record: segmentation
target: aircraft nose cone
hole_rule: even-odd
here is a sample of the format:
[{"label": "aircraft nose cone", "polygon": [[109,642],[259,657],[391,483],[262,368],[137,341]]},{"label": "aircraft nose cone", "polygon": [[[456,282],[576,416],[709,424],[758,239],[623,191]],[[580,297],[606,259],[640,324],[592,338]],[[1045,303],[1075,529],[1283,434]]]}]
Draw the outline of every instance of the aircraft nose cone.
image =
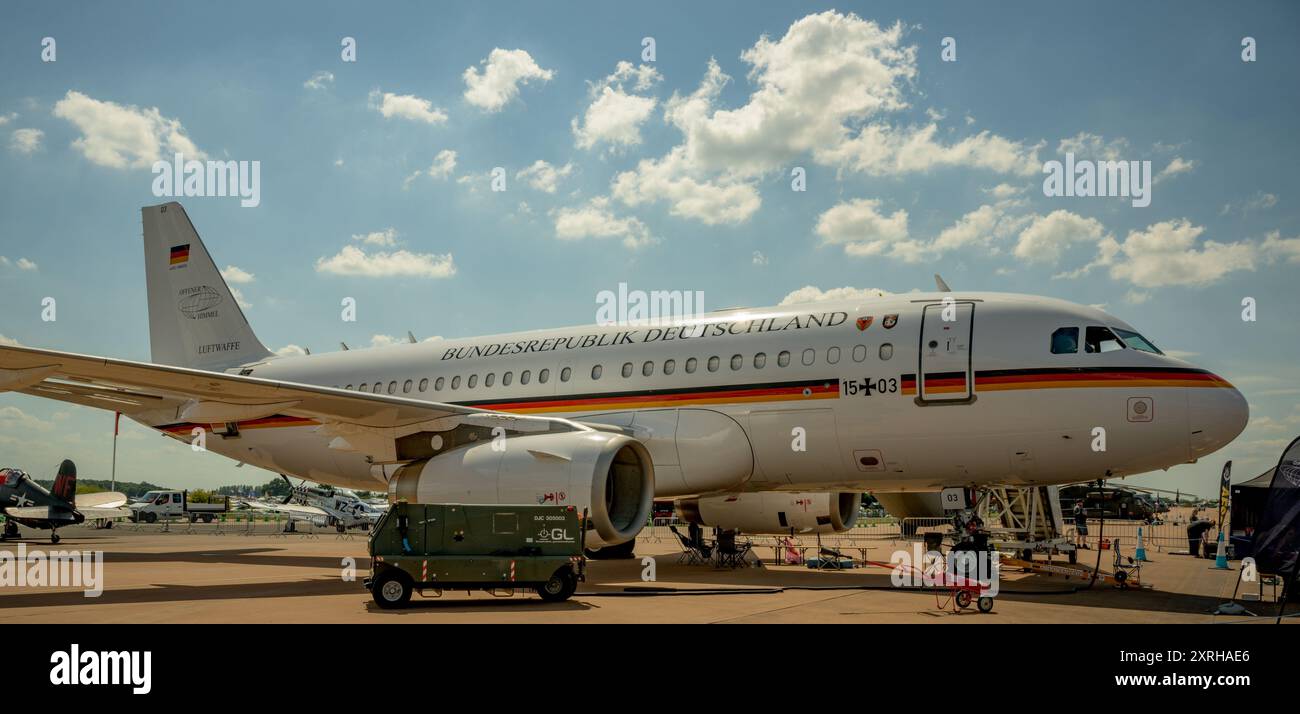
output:
[{"label": "aircraft nose cone", "polygon": [[1234,440],[1246,427],[1249,417],[1249,408],[1246,400],[1240,392],[1224,380],[1222,388],[1197,388],[1189,399],[1190,451],[1193,459],[1215,452]]}]

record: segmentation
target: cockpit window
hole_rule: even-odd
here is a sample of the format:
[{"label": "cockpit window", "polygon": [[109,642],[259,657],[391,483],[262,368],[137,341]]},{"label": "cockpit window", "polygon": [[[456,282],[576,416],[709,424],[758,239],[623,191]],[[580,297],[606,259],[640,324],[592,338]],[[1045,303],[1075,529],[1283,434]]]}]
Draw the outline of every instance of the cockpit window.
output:
[{"label": "cockpit window", "polygon": [[1062,327],[1053,332],[1051,338],[1051,352],[1054,354],[1072,354],[1077,353],[1078,349],[1079,328],[1075,327]]},{"label": "cockpit window", "polygon": [[1125,345],[1109,328],[1097,326],[1088,326],[1085,332],[1085,353],[1101,353],[1124,349]]},{"label": "cockpit window", "polygon": [[1127,347],[1137,350],[1150,352],[1156,354],[1163,355],[1164,353],[1155,346],[1148,340],[1139,334],[1131,331],[1115,328],[1114,331],[1124,342]]}]

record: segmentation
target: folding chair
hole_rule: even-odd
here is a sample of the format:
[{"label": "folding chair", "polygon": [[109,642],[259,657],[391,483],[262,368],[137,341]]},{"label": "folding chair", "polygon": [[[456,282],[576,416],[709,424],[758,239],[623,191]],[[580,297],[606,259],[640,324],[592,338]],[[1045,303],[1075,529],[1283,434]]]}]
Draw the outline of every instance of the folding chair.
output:
[{"label": "folding chair", "polygon": [[675,535],[682,550],[677,562],[681,564],[694,565],[703,564],[709,561],[711,554],[711,550],[705,546],[696,546],[690,539],[679,532],[675,525],[670,525],[669,529]]}]

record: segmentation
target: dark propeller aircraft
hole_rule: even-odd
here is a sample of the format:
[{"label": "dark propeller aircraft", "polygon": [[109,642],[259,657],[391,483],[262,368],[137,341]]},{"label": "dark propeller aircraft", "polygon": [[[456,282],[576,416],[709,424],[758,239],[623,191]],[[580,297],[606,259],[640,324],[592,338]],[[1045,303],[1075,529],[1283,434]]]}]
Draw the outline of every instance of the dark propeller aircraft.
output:
[{"label": "dark propeller aircraft", "polygon": [[0,540],[19,538],[18,523],[33,528],[51,530],[51,543],[59,543],[58,528],[87,521],[130,516],[130,510],[123,507],[127,499],[123,493],[106,492],[76,495],[76,466],[71,460],[64,460],[60,466],[52,490],[48,490],[20,469],[0,468],[0,512],[7,517]]}]

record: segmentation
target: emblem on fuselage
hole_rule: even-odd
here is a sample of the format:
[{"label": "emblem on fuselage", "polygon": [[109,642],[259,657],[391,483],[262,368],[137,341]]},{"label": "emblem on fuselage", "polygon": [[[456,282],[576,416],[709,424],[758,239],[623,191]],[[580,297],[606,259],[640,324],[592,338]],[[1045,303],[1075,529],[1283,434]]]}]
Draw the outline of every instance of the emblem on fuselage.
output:
[{"label": "emblem on fuselage", "polygon": [[860,332],[869,328],[873,321],[874,317],[873,316],[857,317],[856,325]]},{"label": "emblem on fuselage", "polygon": [[882,320],[882,327],[885,329],[892,329],[897,324],[898,318],[898,314],[891,314],[889,315],[885,315]]}]

